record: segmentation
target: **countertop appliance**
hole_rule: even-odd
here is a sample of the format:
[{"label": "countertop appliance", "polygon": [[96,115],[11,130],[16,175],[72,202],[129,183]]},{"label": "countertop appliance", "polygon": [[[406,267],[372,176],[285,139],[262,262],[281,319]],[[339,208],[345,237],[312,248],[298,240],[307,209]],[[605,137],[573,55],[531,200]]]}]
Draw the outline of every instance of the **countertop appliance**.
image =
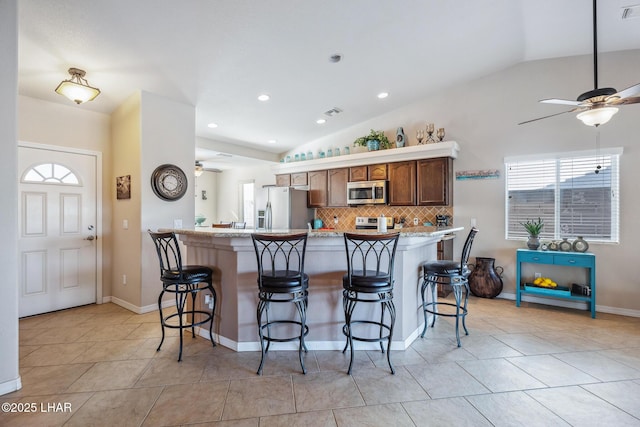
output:
[{"label": "countertop appliance", "polygon": [[282,187],[269,186],[263,187],[263,191],[256,194],[256,207],[258,207],[257,214],[256,229],[260,230],[264,230],[268,229],[268,214],[267,203],[270,203],[271,209],[271,229],[307,229],[307,223],[313,220],[313,210],[307,207],[307,201],[308,191],[291,187]]},{"label": "countertop appliance", "polygon": [[347,204],[352,205],[362,205],[387,204],[387,181],[380,180],[378,181],[371,181],[349,182],[347,184]]},{"label": "countertop appliance", "polygon": [[436,226],[440,227],[441,226],[447,226],[450,224],[451,218],[449,215],[436,215]]},{"label": "countertop appliance", "polygon": [[[379,217],[356,217],[355,222],[355,226],[356,230],[377,230]],[[389,230],[394,228],[394,222],[393,217],[385,217],[387,224],[387,229]]]}]

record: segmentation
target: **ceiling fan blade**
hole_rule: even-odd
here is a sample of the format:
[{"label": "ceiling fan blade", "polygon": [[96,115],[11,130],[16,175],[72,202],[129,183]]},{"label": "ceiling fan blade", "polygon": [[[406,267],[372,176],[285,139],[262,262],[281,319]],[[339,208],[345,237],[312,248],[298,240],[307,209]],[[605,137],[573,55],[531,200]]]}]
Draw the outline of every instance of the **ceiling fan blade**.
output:
[{"label": "ceiling fan blade", "polygon": [[627,97],[618,99],[610,100],[612,101],[607,101],[606,105],[624,105],[631,104],[640,103],[640,96],[636,96],[634,97]]},{"label": "ceiling fan blade", "polygon": [[625,89],[615,94],[610,96],[610,98],[618,97],[619,98],[627,98],[636,97],[640,96],[640,83]]},{"label": "ceiling fan blade", "polygon": [[520,125],[525,124],[544,119],[560,115],[567,113],[571,113],[572,112],[586,110],[582,108],[575,108],[573,109],[545,116],[534,119],[528,120],[517,124]]},{"label": "ceiling fan blade", "polygon": [[544,99],[539,101],[539,102],[544,103],[567,105],[569,105],[578,106],[582,104],[582,102],[569,100],[557,99]]}]

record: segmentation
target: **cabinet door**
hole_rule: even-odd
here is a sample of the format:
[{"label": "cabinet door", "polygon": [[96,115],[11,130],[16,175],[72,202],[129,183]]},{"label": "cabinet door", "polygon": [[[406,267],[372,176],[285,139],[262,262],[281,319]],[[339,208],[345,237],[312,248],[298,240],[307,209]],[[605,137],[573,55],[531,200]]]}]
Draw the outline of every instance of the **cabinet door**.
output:
[{"label": "cabinet door", "polygon": [[276,186],[281,187],[287,187],[291,186],[291,175],[289,174],[278,174],[280,175],[276,175]]},{"label": "cabinet door", "polygon": [[387,163],[383,164],[369,165],[368,168],[368,180],[388,180]]},{"label": "cabinet door", "polygon": [[409,206],[416,205],[416,161],[408,161],[406,162],[389,163],[389,198],[388,196],[389,205],[396,206]]},{"label": "cabinet door", "polygon": [[367,181],[367,166],[356,166],[354,167],[349,168],[349,182]]},{"label": "cabinet door", "polygon": [[339,169],[333,169],[328,171],[328,206],[333,207],[347,207],[347,189],[346,191],[349,171],[347,168],[341,168]]},{"label": "cabinet door", "polygon": [[308,207],[312,208],[321,207],[325,207],[327,204],[327,170],[322,171],[314,171],[308,173],[309,190],[308,195]]},{"label": "cabinet door", "polygon": [[306,172],[302,172],[300,173],[292,173],[291,176],[291,185],[294,186],[304,186],[308,185],[307,173]]},{"label": "cabinet door", "polygon": [[442,206],[449,205],[452,199],[451,194],[452,185],[451,174],[452,171],[450,158],[434,158],[436,159],[417,160],[417,204],[421,206]]}]

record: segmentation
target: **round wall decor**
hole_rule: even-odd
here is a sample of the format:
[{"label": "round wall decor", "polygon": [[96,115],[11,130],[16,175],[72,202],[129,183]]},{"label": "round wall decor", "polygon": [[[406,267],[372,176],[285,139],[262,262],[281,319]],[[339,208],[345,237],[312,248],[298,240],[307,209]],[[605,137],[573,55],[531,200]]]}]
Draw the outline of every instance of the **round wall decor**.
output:
[{"label": "round wall decor", "polygon": [[151,175],[151,187],[155,194],[161,199],[169,201],[174,201],[183,197],[187,190],[188,182],[186,175],[178,166],[170,164],[163,164],[165,165],[158,166]]}]

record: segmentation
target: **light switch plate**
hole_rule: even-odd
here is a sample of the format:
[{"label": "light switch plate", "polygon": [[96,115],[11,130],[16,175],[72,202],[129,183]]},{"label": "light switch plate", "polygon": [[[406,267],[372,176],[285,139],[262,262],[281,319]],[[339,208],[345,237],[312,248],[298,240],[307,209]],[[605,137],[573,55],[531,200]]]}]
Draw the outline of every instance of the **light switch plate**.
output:
[{"label": "light switch plate", "polygon": [[181,219],[174,219],[173,222],[173,228],[176,229],[181,229],[183,227],[183,223]]}]

